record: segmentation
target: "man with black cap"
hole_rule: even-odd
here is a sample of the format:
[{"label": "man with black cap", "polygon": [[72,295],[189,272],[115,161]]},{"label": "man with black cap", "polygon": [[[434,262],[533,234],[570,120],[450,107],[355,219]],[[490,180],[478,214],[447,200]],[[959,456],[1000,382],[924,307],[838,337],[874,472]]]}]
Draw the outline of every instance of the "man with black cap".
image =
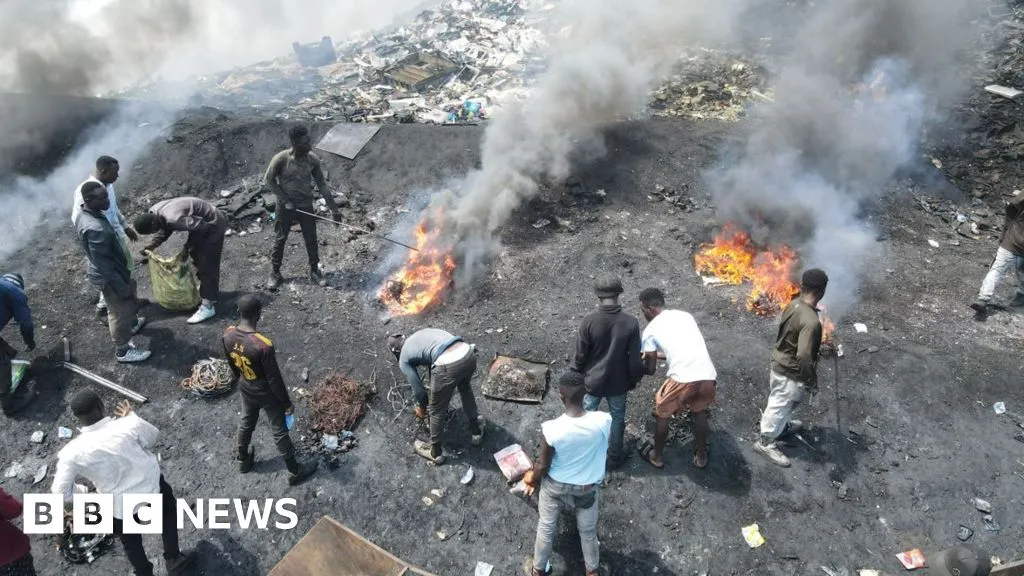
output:
[{"label": "man with black cap", "polygon": [[295,449],[286,424],[286,416],[293,414],[293,406],[278,365],[273,341],[256,330],[262,311],[262,303],[257,297],[248,294],[241,297],[238,302],[238,309],[241,320],[238,325],[227,328],[222,338],[225,353],[239,387],[242,409],[237,435],[237,460],[241,474],[249,473],[255,465],[255,452],[250,443],[261,411],[265,413],[272,428],[276,445],[285,462],[288,473],[288,483],[295,486],[310,477],[317,469],[317,461],[299,463],[295,455]]},{"label": "man with black cap", "polygon": [[598,309],[584,317],[580,325],[571,369],[584,375],[586,388],[583,405],[587,411],[597,410],[602,399],[606,399],[612,420],[608,460],[611,467],[617,467],[624,458],[623,441],[627,400],[627,393],[636,387],[643,375],[639,322],[637,318],[623,311],[618,299],[623,290],[621,280],[613,274],[603,274],[594,282],[594,291],[598,299]]},{"label": "man with black cap", "polygon": [[177,509],[174,493],[162,475],[157,457],[152,450],[159,433],[158,429],[135,414],[126,400],[114,411],[118,418],[105,417],[102,400],[94,390],[87,389],[79,392],[71,399],[70,408],[82,425],[79,436],[69,442],[60,450],[51,492],[63,495],[66,505],[71,506],[76,475],[88,479],[99,494],[112,494],[114,499],[114,532],[118,534],[136,576],[154,576],[153,566],[147,557],[140,534],[123,534],[122,500],[123,494],[161,494],[163,511],[162,535],[165,561],[168,575],[182,574],[192,559],[180,552],[176,523]]},{"label": "man with black cap", "polygon": [[828,281],[826,273],[819,269],[810,269],[804,272],[801,281],[800,295],[787,305],[781,316],[777,337],[771,356],[770,391],[768,401],[760,422],[760,440],[753,446],[756,451],[778,466],[790,467],[790,460],[777,445],[777,440],[784,436],[799,433],[804,426],[799,420],[791,420],[794,409],[804,400],[808,393],[813,394],[817,389],[817,363],[823,332],[817,305],[824,296]]},{"label": "man with black cap", "polygon": [[[13,319],[18,323],[22,338],[29,352],[37,346],[34,339],[34,327],[24,287],[24,280],[20,274],[8,273],[0,276],[0,331]],[[0,407],[7,417],[26,407],[37,395],[24,384],[14,392],[11,391],[12,381],[11,362],[18,352],[0,336]]]},{"label": "man with black cap", "polygon": [[[460,337],[439,329],[428,328],[417,331],[407,338],[401,334],[391,335],[388,340],[389,349],[397,360],[413,391],[416,401],[415,415],[421,419],[429,415],[430,442],[414,441],[415,452],[437,466],[445,461],[442,449],[442,443],[450,401],[457,390],[469,423],[471,445],[478,446],[483,442],[483,419],[479,415],[471,381],[477,366],[475,346],[467,343]],[[426,367],[430,384],[429,395],[418,371],[419,367]]]}]

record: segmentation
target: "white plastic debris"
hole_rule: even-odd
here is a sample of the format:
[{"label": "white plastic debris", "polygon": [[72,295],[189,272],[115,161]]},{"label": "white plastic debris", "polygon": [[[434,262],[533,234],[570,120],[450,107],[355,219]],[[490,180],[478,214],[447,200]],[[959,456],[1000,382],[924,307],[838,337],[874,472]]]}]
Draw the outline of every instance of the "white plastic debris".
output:
[{"label": "white plastic debris", "polygon": [[478,561],[475,568],[474,576],[491,576],[494,566],[484,562]]},{"label": "white plastic debris", "polygon": [[25,470],[24,466],[19,462],[13,462],[9,467],[5,473],[5,478],[14,478],[20,476]]},{"label": "white plastic debris", "polygon": [[993,406],[994,411],[998,415],[1003,415],[1006,411],[1005,403],[1000,401],[1001,402],[996,402]]},{"label": "white plastic debris", "polygon": [[33,478],[33,484],[37,484],[44,480],[47,474],[48,467],[45,463],[44,465],[40,467]]},{"label": "white plastic debris", "polygon": [[324,434],[322,437],[322,444],[325,449],[331,451],[336,451],[339,447],[339,440],[338,436],[334,435]]},{"label": "white plastic debris", "polygon": [[459,482],[463,485],[467,485],[471,483],[474,478],[474,471],[472,467],[469,467],[465,474],[464,474]]},{"label": "white plastic debris", "polygon": [[70,439],[73,435],[73,431],[70,429],[62,426],[58,428],[58,437],[61,439]]},{"label": "white plastic debris", "polygon": [[543,218],[536,221],[532,226],[536,229],[543,228],[551,224],[551,220]]},{"label": "white plastic debris", "polygon": [[231,196],[234,192],[231,190],[221,190],[220,189],[219,194],[222,198],[226,198]]},{"label": "white plastic debris", "polygon": [[854,323],[854,327],[857,333],[867,333],[868,331],[866,324],[860,323]]},{"label": "white plastic debris", "polygon": [[992,84],[984,87],[984,90],[990,93],[998,95],[1012,100],[1024,93],[1022,91],[1009,87]]},{"label": "white plastic debris", "polygon": [[928,239],[928,242],[931,247],[935,248],[939,248],[940,244],[936,241],[932,239]]},{"label": "white plastic debris", "polygon": [[44,431],[34,431],[30,437],[30,441],[38,444],[43,442],[45,435]]}]

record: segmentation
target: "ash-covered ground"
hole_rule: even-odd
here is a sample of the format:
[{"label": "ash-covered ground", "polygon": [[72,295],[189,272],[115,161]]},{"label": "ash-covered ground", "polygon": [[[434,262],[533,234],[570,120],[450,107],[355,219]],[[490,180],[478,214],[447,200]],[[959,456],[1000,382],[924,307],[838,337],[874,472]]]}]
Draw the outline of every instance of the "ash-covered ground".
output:
[{"label": "ash-covered ground", "polygon": [[[75,426],[66,402],[87,382],[51,365],[62,358],[61,337],[70,337],[77,363],[150,396],[138,413],[159,427],[162,470],[179,497],[295,497],[300,523],[294,531],[182,531],[182,544],[200,555],[196,574],[264,574],[326,513],[402,558],[441,575],[469,574],[478,560],[493,564],[498,575],[514,575],[532,550],[537,513],[529,503],[510,494],[491,454],[516,441],[533,451],[541,422],[562,413],[557,393],[549,393],[539,407],[485,400],[478,390],[487,358],[498,351],[550,362],[555,374],[566,367],[578,322],[594,305],[591,278],[608,270],[623,275],[625,307],[637,314],[636,295],[647,285],[664,288],[672,306],[692,311],[699,321],[720,376],[709,469],[696,471],[683,422],[666,452],[667,469],[656,471],[635,455],[607,479],[599,524],[603,560],[614,574],[806,574],[867,568],[900,573],[895,553],[917,547],[929,552],[955,546],[959,524],[975,530],[970,542],[1005,560],[1024,555],[1024,432],[991,408],[999,400],[1012,411],[1024,403],[1020,382],[1021,317],[1000,311],[980,323],[968,308],[997,244],[994,238],[966,240],[917,200],[933,191],[902,183],[871,217],[879,233],[858,302],[837,328],[845,353],[834,373],[830,359],[821,361],[821,392],[799,415],[813,427],[807,437],[820,453],[795,443],[793,468],[777,469],[750,449],[767,391],[768,358],[776,323],[743,310],[744,288],[705,288],[693,269],[692,254],[718,227],[701,178],[743,126],[660,119],[615,127],[607,134],[607,159],[579,169],[570,184],[548,189],[519,211],[503,230],[504,250],[477,291],[452,294],[443,305],[419,317],[384,320],[373,294],[398,253],[382,241],[320,225],[322,255],[331,283],[326,290],[309,284],[300,233],[292,234],[283,271],[292,281],[267,299],[262,329],[274,340],[289,387],[306,388],[337,368],[377,387],[370,409],[356,431],[360,445],[303,486],[288,488],[265,422],[255,436],[259,465],[243,477],[232,463],[238,394],[210,401],[193,398],[178,386],[195,361],[222,353],[219,339],[238,295],[259,289],[269,273],[271,230],[228,237],[222,268],[223,299],[217,319],[197,327],[151,306],[149,326],[138,339],[155,351],[151,361],[131,368],[115,364],[107,330],[93,318],[94,291],[84,280],[84,258],[62,213],[2,268],[24,272],[38,328],[37,383],[42,398],[24,413],[7,422],[0,465],[22,462],[29,470],[56,459],[58,426]],[[262,171],[272,154],[285,146],[286,123],[201,111],[186,118],[134,165],[123,166],[118,197],[128,218],[162,197],[189,194],[215,199],[220,189]],[[354,224],[369,218],[385,233],[407,229],[430,192],[478,164],[480,128],[401,125],[384,127],[353,162],[323,154],[334,185],[343,181],[357,206],[347,213]],[[400,398],[411,396],[383,343],[387,332],[444,327],[479,345],[482,362],[474,384],[488,427],[483,447],[469,448],[464,415],[458,410],[445,439],[452,456],[443,467],[430,467],[411,450],[416,425]],[[65,565],[49,539],[32,537],[40,574],[124,574],[129,566],[119,545],[89,567]],[[627,442],[652,431],[651,408],[661,373],[631,392]],[[578,539],[567,517],[557,540],[556,575],[583,572]],[[38,486],[23,478],[3,480],[3,487],[17,496],[49,487],[51,476]],[[971,499],[990,500],[1000,532],[987,531]],[[757,522],[768,544],[748,549],[739,528]],[[308,402],[296,392],[298,436],[308,436]],[[428,508],[421,499],[440,487],[446,495]],[[477,471],[469,487],[458,484],[468,465]],[[146,538],[150,557],[159,557],[159,538]],[[48,433],[41,446],[28,440],[35,429]],[[149,295],[147,272],[139,267],[143,297]],[[21,342],[12,324],[3,335],[13,343]],[[868,333],[855,333],[853,322],[866,323]],[[842,424],[836,429],[836,393]],[[100,390],[111,406],[118,397]],[[457,533],[442,542],[436,532]],[[330,126],[315,125],[314,138]]]}]

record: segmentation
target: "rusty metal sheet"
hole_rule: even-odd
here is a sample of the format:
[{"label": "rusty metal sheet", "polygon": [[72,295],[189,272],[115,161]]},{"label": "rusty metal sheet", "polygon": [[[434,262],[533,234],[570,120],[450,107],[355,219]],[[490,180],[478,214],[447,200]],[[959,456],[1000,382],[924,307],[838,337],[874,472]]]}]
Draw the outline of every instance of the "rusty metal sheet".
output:
[{"label": "rusty metal sheet", "polygon": [[337,124],[322,138],[316,146],[317,149],[349,159],[354,159],[362,149],[376,134],[382,126],[378,124],[352,123],[346,122]]},{"label": "rusty metal sheet", "polygon": [[543,399],[550,381],[550,370],[547,364],[514,357],[496,354],[488,369],[488,374],[482,386],[483,394],[487,397],[501,400],[530,403],[540,403]]}]

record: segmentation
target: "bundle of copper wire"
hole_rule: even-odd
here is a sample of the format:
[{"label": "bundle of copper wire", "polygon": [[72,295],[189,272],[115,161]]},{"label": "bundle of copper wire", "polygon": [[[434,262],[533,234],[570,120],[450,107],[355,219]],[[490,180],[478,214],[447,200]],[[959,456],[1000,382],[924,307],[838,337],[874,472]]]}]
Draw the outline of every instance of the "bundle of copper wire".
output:
[{"label": "bundle of copper wire", "polygon": [[368,399],[372,393],[370,386],[348,378],[341,372],[331,372],[313,388],[311,403],[311,426],[312,430],[330,434],[336,434],[343,430],[352,430],[366,411]]},{"label": "bundle of copper wire", "polygon": [[199,361],[194,365],[190,376],[181,381],[181,386],[195,395],[202,397],[218,396],[230,392],[234,377],[228,362],[222,359],[209,358]]}]

